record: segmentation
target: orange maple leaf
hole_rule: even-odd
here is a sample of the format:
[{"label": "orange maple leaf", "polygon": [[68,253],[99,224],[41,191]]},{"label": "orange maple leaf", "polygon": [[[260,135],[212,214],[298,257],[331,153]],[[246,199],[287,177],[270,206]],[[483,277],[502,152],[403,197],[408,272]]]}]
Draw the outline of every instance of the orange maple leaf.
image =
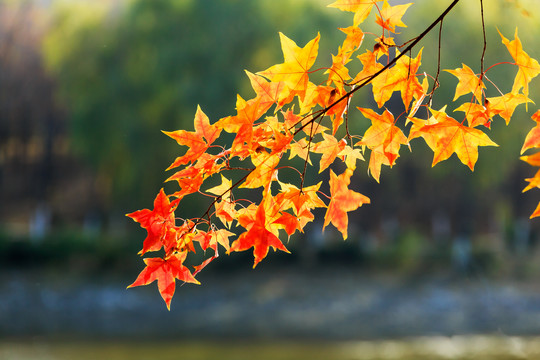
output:
[{"label": "orange maple leaf", "polygon": [[184,196],[198,191],[203,183],[205,179],[222,170],[226,164],[224,161],[220,161],[224,155],[224,152],[217,155],[212,155],[205,152],[198,159],[195,163],[171,175],[166,181],[177,181],[181,189],[180,191],[174,193],[173,196],[178,197]]},{"label": "orange maple leaf", "polygon": [[278,82],[283,81],[286,85],[303,99],[308,83],[308,72],[315,62],[318,52],[320,34],[310,41],[302,48],[298,47],[296,43],[287,37],[283,33],[279,33],[284,57],[284,63],[275,65],[257,74],[264,76],[274,82]]},{"label": "orange maple leaf", "polygon": [[402,56],[397,62],[395,66],[385,71],[372,81],[372,90],[374,98],[380,108],[391,98],[394,91],[400,91],[402,99],[407,111],[413,98],[420,98],[425,92],[425,90],[418,80],[416,74],[421,62],[422,48],[415,59],[412,59],[407,56]]},{"label": "orange maple leaf", "polygon": [[261,76],[252,73],[246,70],[245,71],[249,78],[253,89],[256,93],[259,100],[260,112],[266,112],[272,105],[277,104],[276,110],[282,107],[285,103],[289,101],[290,93],[290,89],[288,89],[284,82],[270,82],[266,80]]},{"label": "orange maple leaf", "polygon": [[538,170],[535,175],[531,178],[524,179],[530,183],[524,188],[522,192],[525,192],[534,188],[540,188],[540,170]]},{"label": "orange maple leaf", "polygon": [[309,210],[318,207],[326,207],[323,201],[318,197],[317,193],[322,183],[321,181],[318,184],[300,189],[292,184],[280,182],[281,192],[275,196],[275,202],[279,205],[281,209],[288,209],[292,207],[296,215],[301,213],[305,209]]},{"label": "orange maple leaf", "polygon": [[483,125],[490,128],[492,119],[496,115],[498,115],[504,119],[507,125],[508,125],[515,109],[519,104],[531,102],[524,94],[518,94],[508,93],[501,96],[486,98],[483,105],[474,102],[470,103],[465,103],[458,107],[455,111],[461,111],[465,112],[468,123],[470,127],[475,127],[479,125]]},{"label": "orange maple leaf", "polygon": [[370,150],[370,157],[368,169],[368,173],[378,182],[380,182],[380,177],[382,165],[390,166],[391,165],[384,151],[384,145],[382,144]]},{"label": "orange maple leaf", "polygon": [[351,53],[360,47],[362,43],[364,38],[364,34],[362,30],[356,26],[352,26],[345,28],[338,28],[347,35],[342,47],[342,51],[346,53]]},{"label": "orange maple leaf", "polygon": [[485,133],[480,130],[466,126],[447,115],[444,110],[438,111],[430,109],[435,120],[431,119],[429,124],[416,129],[409,134],[409,139],[420,136],[422,136],[428,145],[434,152],[433,166],[439,162],[447,159],[455,152],[462,163],[467,165],[472,171],[478,158],[478,146],[498,146]]},{"label": "orange maple leaf", "polygon": [[249,152],[253,145],[253,137],[254,123],[263,115],[266,110],[260,104],[262,98],[260,97],[246,101],[238,94],[236,104],[237,116],[229,116],[221,119],[215,124],[221,127],[227,132],[232,133],[236,133],[236,135],[231,146],[231,154],[244,158],[248,156]]},{"label": "orange maple leaf", "polygon": [[347,144],[345,138],[339,141],[333,136],[327,133],[323,133],[324,140],[314,144],[313,148],[313,152],[322,154],[320,161],[319,172],[320,173],[333,163],[336,158],[340,152],[344,149]]},{"label": "orange maple leaf", "polygon": [[520,104],[524,103],[533,102],[529,98],[522,94],[507,93],[501,96],[496,97],[492,97],[486,98],[486,106],[490,113],[496,114],[502,117],[508,125],[515,109]]},{"label": "orange maple leaf", "polygon": [[[382,69],[384,66],[377,61],[378,58],[376,53],[366,50],[365,52],[357,57],[361,62],[364,68],[357,74],[353,80],[353,83],[357,84],[370,77]],[[384,76],[384,73],[380,74]]]},{"label": "orange maple leaf", "polygon": [[348,169],[346,171],[337,177],[331,169],[329,183],[330,185],[331,199],[326,212],[323,230],[328,224],[332,223],[342,234],[344,239],[347,239],[348,219],[347,212],[353,211],[355,210],[364,204],[370,204],[370,199],[369,198],[348,188],[350,182],[350,178],[352,174],[352,170]]},{"label": "orange maple leaf", "polygon": [[266,257],[269,249],[271,247],[275,250],[279,249],[285,252],[290,253],[276,235],[267,229],[267,220],[265,208],[265,202],[263,201],[257,208],[254,219],[244,218],[243,224],[248,230],[240,235],[232,244],[229,252],[236,251],[244,251],[252,247],[253,247],[253,253],[255,258],[253,268],[255,268],[258,263]]},{"label": "orange maple leaf", "polygon": [[272,221],[272,225],[278,228],[283,228],[289,237],[298,229],[301,233],[303,230],[303,228],[298,217],[286,212],[282,212],[276,220]]},{"label": "orange maple leaf", "polygon": [[221,179],[222,183],[219,185],[207,190],[206,192],[216,195],[221,199],[215,203],[216,212],[215,214],[226,226],[230,228],[232,222],[235,218],[236,211],[235,208],[235,203],[231,199],[232,181],[221,175]]},{"label": "orange maple leaf", "polygon": [[521,154],[522,154],[527,150],[531,148],[533,148],[540,147],[540,110],[539,110],[533,114],[531,118],[536,122],[536,126],[532,129],[529,132],[526,137],[523,145],[521,150]]},{"label": "orange maple leaf", "polygon": [[[370,119],[372,123],[371,127],[367,129],[361,141],[356,144],[361,145],[365,145],[372,151],[378,148],[382,145],[381,151],[387,159],[390,166],[394,165],[395,161],[399,155],[399,150],[401,145],[408,144],[408,141],[401,129],[395,126],[395,120],[392,114],[387,110],[384,111],[382,115],[380,115],[368,108],[358,108],[366,118]],[[378,158],[372,157],[370,161],[370,169],[371,167],[371,162]],[[378,166],[380,169],[380,162]]]},{"label": "orange maple leaf", "polygon": [[480,125],[484,125],[490,129],[492,117],[497,113],[495,111],[491,111],[486,107],[482,105],[475,103],[465,103],[460,106],[453,111],[461,111],[465,112],[466,118],[470,127],[475,127]]},{"label": "orange maple leaf", "polygon": [[203,251],[205,251],[210,248],[217,252],[217,245],[219,244],[223,246],[228,252],[230,248],[229,237],[235,234],[225,229],[220,229],[218,230],[212,230],[208,232],[200,231],[193,237],[193,241],[198,241]]},{"label": "orange maple leaf", "polygon": [[528,98],[528,85],[530,81],[540,73],[540,65],[537,60],[531,58],[524,50],[523,52],[522,44],[518,36],[518,31],[516,27],[514,40],[510,41],[499,32],[503,43],[507,48],[510,54],[519,68],[513,83],[512,92],[517,94],[518,91],[523,88],[523,94]]},{"label": "orange maple leaf", "polygon": [[329,85],[333,82],[339,90],[343,91],[345,82],[351,78],[349,74],[349,70],[346,66],[350,61],[350,52],[345,52],[340,48],[336,56],[332,55],[332,66],[324,74],[329,74],[327,85]]},{"label": "orange maple leaf", "polygon": [[301,159],[305,161],[310,165],[312,165],[312,163],[310,159],[308,150],[312,150],[312,148],[310,148],[310,145],[306,139],[307,138],[302,138],[297,141],[291,143],[290,148],[289,160],[297,156]]},{"label": "orange maple leaf", "polygon": [[530,165],[540,167],[540,152],[538,152],[536,153],[531,155],[521,156],[520,159],[530,164]]},{"label": "orange maple leaf", "polygon": [[180,253],[174,254],[166,259],[158,258],[147,258],[143,259],[146,265],[137,278],[128,288],[137,286],[148,285],[157,279],[158,285],[158,289],[169,310],[170,310],[170,304],[175,291],[175,279],[190,283],[201,284],[193,276],[187,267],[182,264],[186,257],[186,252],[182,252]]},{"label": "orange maple leaf", "polygon": [[183,130],[179,130],[171,132],[162,131],[167,135],[176,140],[179,145],[189,146],[189,148],[185,155],[176,159],[170,167],[167,170],[171,169],[178,166],[193,162],[199,158],[220,135],[221,131],[221,128],[215,124],[211,126],[208,118],[198,105],[194,121],[195,132],[191,132]]},{"label": "orange maple leaf", "polygon": [[244,183],[238,187],[243,188],[255,188],[262,187],[267,188],[270,184],[277,176],[277,172],[276,167],[279,163],[280,159],[280,154],[268,154],[264,149],[260,152],[251,154],[251,160],[255,168],[247,177]]},{"label": "orange maple leaf", "polygon": [[533,213],[531,214],[530,219],[532,219],[532,218],[540,216],[540,202],[537,206],[537,207]]},{"label": "orange maple leaf", "polygon": [[454,101],[461,96],[469,93],[473,93],[478,102],[482,104],[482,89],[485,89],[485,86],[476,75],[471,68],[464,64],[462,64],[462,68],[458,68],[454,70],[444,70],[450,73],[457,77],[459,80],[453,101]]}]

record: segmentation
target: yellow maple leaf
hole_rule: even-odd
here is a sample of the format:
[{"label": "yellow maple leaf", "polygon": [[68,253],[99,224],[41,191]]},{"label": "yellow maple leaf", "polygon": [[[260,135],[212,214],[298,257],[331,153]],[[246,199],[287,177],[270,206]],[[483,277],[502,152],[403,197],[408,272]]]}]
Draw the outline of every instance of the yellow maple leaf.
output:
[{"label": "yellow maple leaf", "polygon": [[308,72],[315,62],[318,52],[320,34],[310,41],[302,48],[298,47],[297,44],[282,33],[279,33],[280,37],[282,50],[284,57],[284,62],[273,66],[257,74],[264,76],[273,82],[283,81],[292,91],[295,91],[303,100],[309,79]]},{"label": "yellow maple leaf", "polygon": [[392,6],[385,0],[382,7],[380,11],[380,17],[378,14],[375,22],[385,29],[391,32],[395,32],[395,27],[398,26],[403,27],[407,27],[402,21],[401,19],[408,8],[412,3],[405,4]]},{"label": "yellow maple leaf", "polygon": [[523,52],[522,44],[518,36],[518,32],[516,27],[514,40],[510,41],[503,36],[499,31],[503,43],[507,48],[519,69],[516,75],[512,89],[512,93],[516,93],[523,88],[523,94],[528,97],[528,85],[530,81],[540,73],[540,65],[537,60],[531,58],[524,50]]},{"label": "yellow maple leaf", "polygon": [[478,102],[482,104],[482,89],[486,89],[484,85],[476,75],[473,70],[466,65],[462,63],[462,68],[458,68],[454,70],[444,70],[456,76],[459,80],[459,83],[458,83],[453,101],[454,101],[461,96],[469,93],[473,93]]},{"label": "yellow maple leaf", "polygon": [[353,26],[357,26],[365,20],[369,15],[371,11],[373,6],[376,4],[377,0],[338,0],[333,3],[327,6],[337,8],[343,11],[353,12],[355,13],[353,22]]}]

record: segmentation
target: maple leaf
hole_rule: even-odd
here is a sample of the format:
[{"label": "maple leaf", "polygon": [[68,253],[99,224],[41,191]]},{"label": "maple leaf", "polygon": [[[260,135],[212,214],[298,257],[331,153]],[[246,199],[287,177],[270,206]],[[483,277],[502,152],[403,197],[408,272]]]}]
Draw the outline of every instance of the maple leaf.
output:
[{"label": "maple leaf", "polygon": [[301,106],[300,113],[305,114],[312,110],[315,105],[319,105],[323,108],[327,108],[326,113],[325,114],[331,117],[332,121],[333,134],[335,134],[343,121],[343,114],[346,112],[348,104],[348,98],[345,98],[335,104],[333,103],[347,93],[343,89],[343,85],[334,88],[330,86],[320,86],[310,83],[309,84],[304,98],[300,104]]},{"label": "maple leaf", "polygon": [[169,230],[175,226],[175,222],[174,211],[179,200],[175,200],[172,204],[162,188],[154,200],[154,210],[145,209],[136,211],[125,215],[139,223],[141,227],[147,230],[147,236],[143,243],[143,247],[140,253],[142,255],[149,251],[157,251],[161,249],[165,240],[169,239]]},{"label": "maple leaf", "polygon": [[201,284],[193,276],[187,267],[182,264],[186,257],[186,252],[182,252],[173,255],[165,259],[159,258],[147,258],[143,259],[146,265],[137,278],[128,288],[138,286],[147,285],[157,280],[158,284],[158,289],[169,310],[170,310],[170,304],[175,291],[175,279],[190,283]]},{"label": "maple leaf", "polygon": [[490,112],[498,115],[502,117],[508,125],[511,118],[516,107],[523,103],[533,102],[529,98],[522,94],[507,93],[501,96],[496,97],[492,97],[486,98],[487,103],[486,106]]},{"label": "maple leaf", "polygon": [[224,176],[221,173],[221,184],[217,186],[211,188],[207,190],[206,191],[219,197],[222,197],[226,199],[230,199],[230,195],[231,195],[230,191],[232,188],[232,181],[228,179]]},{"label": "maple leaf", "polygon": [[236,207],[235,203],[229,199],[224,199],[226,200],[217,201],[215,205],[216,210],[215,214],[221,221],[225,225],[230,228],[232,223],[236,217]]},{"label": "maple leaf", "polygon": [[409,134],[409,139],[419,136],[422,136],[428,145],[434,152],[433,166],[439,162],[447,159],[455,152],[462,163],[467,165],[472,171],[478,158],[478,146],[498,146],[483,132],[477,129],[466,126],[447,115],[444,111],[437,111],[430,109],[436,120],[431,122],[431,124],[425,125]]},{"label": "maple leaf", "polygon": [[536,122],[536,126],[532,129],[531,129],[527,135],[521,150],[521,154],[522,154],[527,150],[534,147],[540,147],[540,110],[539,110],[533,114],[531,118]]},{"label": "maple leaf", "polygon": [[264,201],[257,208],[254,219],[247,220],[243,221],[247,231],[241,234],[232,244],[229,252],[236,251],[244,251],[252,247],[253,247],[253,253],[255,258],[253,268],[255,268],[258,263],[266,257],[269,249],[271,247],[275,250],[280,250],[289,253],[289,252],[277,236],[268,230],[266,226],[266,222],[267,220]]},{"label": "maple leaf", "polygon": [[298,218],[298,217],[286,212],[283,212],[276,220],[272,221],[272,225],[281,225],[281,226],[278,226],[278,228],[282,226],[283,228],[289,237],[297,230],[302,231],[302,227]]},{"label": "maple leaf", "polygon": [[450,73],[457,77],[459,80],[453,101],[454,101],[461,96],[469,93],[473,93],[478,102],[482,104],[482,89],[485,89],[485,86],[471,69],[466,65],[462,63],[462,69],[458,68],[454,70],[444,70]]},{"label": "maple leaf", "polygon": [[370,158],[368,167],[369,173],[377,182],[380,182],[380,177],[382,165],[390,166],[391,165],[384,151],[384,145],[380,143],[380,145],[370,150]]},{"label": "maple leaf", "polygon": [[213,243],[216,243],[222,245],[228,252],[230,249],[230,244],[229,237],[233,236],[235,234],[225,229],[221,229],[210,232],[212,236],[211,243],[211,247]]},{"label": "maple leaf", "polygon": [[303,117],[296,114],[291,110],[286,111],[282,112],[285,122],[286,126],[291,129],[297,126],[301,126],[304,133],[311,137],[319,133],[323,133],[329,131],[329,129],[318,122],[313,121],[313,119],[309,116],[305,116]]},{"label": "maple leaf", "polygon": [[315,62],[318,52],[320,34],[310,41],[302,48],[298,47],[296,43],[287,37],[283,33],[279,33],[284,57],[284,63],[275,65],[257,74],[264,76],[274,82],[278,82],[283,81],[286,85],[303,99],[308,83],[308,72]]},{"label": "maple leaf", "polygon": [[353,149],[351,146],[347,145],[345,147],[338,155],[345,163],[347,167],[348,168],[352,170],[356,170],[356,163],[358,159],[363,160],[364,160],[363,156],[359,149]]},{"label": "maple leaf", "polygon": [[351,53],[360,47],[362,43],[364,38],[364,34],[362,30],[356,26],[352,26],[345,28],[338,28],[347,35],[343,43],[342,48],[343,53]]},{"label": "maple leaf", "polygon": [[348,188],[352,171],[348,168],[345,172],[338,176],[331,170],[329,183],[330,185],[331,199],[326,212],[323,230],[328,224],[332,223],[342,234],[344,239],[347,239],[348,219],[347,212],[353,211],[355,210],[364,204],[370,204],[370,199],[369,198]]},{"label": "maple leaf", "polygon": [[413,98],[419,98],[426,92],[416,77],[416,73],[421,63],[422,48],[415,59],[412,59],[407,56],[402,56],[397,62],[395,66],[385,71],[372,81],[372,90],[374,98],[380,108],[391,98],[394,91],[400,91],[403,102],[407,111]]},{"label": "maple leaf", "polygon": [[[168,178],[166,181],[176,181],[182,190],[174,193],[173,196],[180,197],[193,193],[197,192],[200,188],[203,183],[205,178],[211,175],[213,172],[209,171],[203,167],[199,166],[190,166],[177,172]],[[204,157],[204,153],[200,158]],[[221,166],[218,166],[218,171]]]},{"label": "maple leaf", "polygon": [[179,130],[171,132],[163,131],[168,136],[176,140],[179,145],[189,146],[189,148],[185,155],[176,159],[170,167],[167,170],[197,160],[220,135],[221,131],[221,128],[215,124],[211,126],[208,118],[198,105],[194,121],[195,132],[191,132],[183,130]]},{"label": "maple leaf", "polygon": [[356,27],[366,19],[369,15],[373,6],[378,2],[375,0],[338,0],[333,3],[327,6],[337,8],[343,11],[353,12],[355,13],[353,22],[353,26]]},{"label": "maple leaf", "polygon": [[333,163],[335,159],[341,151],[345,148],[346,144],[345,138],[339,141],[333,136],[329,134],[323,133],[324,140],[315,144],[312,151],[316,153],[321,153],[322,155],[320,161],[319,172],[320,173]]},{"label": "maple leaf", "polygon": [[538,170],[534,176],[533,178],[529,178],[525,179],[528,183],[529,182],[528,186],[524,188],[522,192],[525,192],[534,188],[540,188],[540,170]]},{"label": "maple leaf", "polygon": [[231,146],[231,154],[244,158],[248,156],[253,144],[253,131],[254,123],[265,113],[260,110],[264,110],[260,105],[261,98],[259,97],[246,101],[238,94],[236,105],[237,115],[220,119],[216,125],[220,126],[227,132],[237,134]]},{"label": "maple leaf", "polygon": [[395,41],[393,37],[384,36],[384,33],[382,36],[375,39],[376,43],[373,48],[373,52],[375,55],[377,60],[378,59],[383,55],[390,56],[389,49],[392,47],[396,47]]},{"label": "maple leaf", "polygon": [[[385,66],[377,62],[377,54],[368,50],[357,57],[361,62],[364,68],[357,74],[353,80],[353,83],[359,83],[366,79],[367,79],[379,71]],[[380,74],[384,76],[384,73]]]},{"label": "maple leaf", "polygon": [[349,70],[346,66],[349,61],[350,63],[350,53],[344,52],[340,48],[336,56],[332,55],[332,66],[324,73],[329,75],[327,85],[334,83],[339,90],[343,90],[345,82],[351,78],[349,74]]},{"label": "maple leaf", "polygon": [[334,88],[327,86],[316,85],[309,81],[304,97],[300,103],[300,114],[303,115],[308,113],[317,104],[321,105],[326,103],[325,97],[327,99],[331,92]]},{"label": "maple leaf", "polygon": [[228,252],[230,248],[229,237],[235,234],[225,229],[220,229],[218,230],[212,230],[208,232],[200,231],[193,237],[193,241],[197,241],[200,245],[203,251],[205,251],[210,248],[217,252],[217,245],[219,244],[223,246]]},{"label": "maple leaf", "polygon": [[403,27],[407,27],[402,21],[401,19],[408,8],[412,3],[405,4],[401,5],[390,6],[388,2],[385,0],[382,7],[380,11],[380,17],[378,14],[376,18],[376,23],[383,27],[385,29],[391,32],[395,32],[395,27],[398,26]]},{"label": "maple leaf", "polygon": [[537,153],[530,155],[525,156],[521,156],[520,159],[530,164],[530,165],[540,167],[540,152],[537,152]]},{"label": "maple leaf", "polygon": [[290,93],[290,89],[286,86],[284,82],[270,82],[266,80],[261,76],[252,73],[246,70],[245,71],[249,78],[253,89],[256,93],[259,100],[260,111],[266,112],[272,105],[277,104],[276,110],[282,107],[287,99],[289,98]]},{"label": "maple leaf", "polygon": [[497,114],[504,119],[507,125],[508,125],[515,109],[519,104],[533,102],[522,94],[507,93],[501,96],[486,98],[483,105],[475,103],[465,103],[458,107],[455,111],[462,111],[466,113],[466,117],[470,127],[474,127],[479,125],[483,125],[489,128],[493,117]]},{"label": "maple leaf", "polygon": [[514,40],[510,41],[499,32],[502,39],[502,43],[506,46],[510,54],[519,68],[513,83],[512,93],[516,93],[523,88],[523,93],[527,98],[529,93],[528,86],[529,82],[540,73],[540,65],[537,60],[531,58],[524,50],[523,52],[522,44],[518,36],[518,31],[516,27]]},{"label": "maple leaf", "polygon": [[293,142],[290,147],[289,160],[297,156],[301,159],[307,161],[308,164],[312,165],[309,155],[308,149],[309,145],[307,140],[305,139],[307,138],[302,138],[297,141]]},{"label": "maple leaf", "polygon": [[532,219],[532,218],[540,216],[540,202],[537,206],[537,207],[533,213],[531,214],[530,219]]},{"label": "maple leaf", "polygon": [[386,109],[381,116],[372,110],[367,108],[358,108],[366,118],[370,119],[372,123],[371,127],[367,129],[361,141],[356,144],[365,145],[372,150],[377,148],[382,144],[382,151],[388,160],[391,167],[399,155],[400,146],[408,143],[407,137],[403,133],[395,124],[394,116]]},{"label": "maple leaf", "polygon": [[479,125],[483,125],[489,128],[491,124],[492,115],[493,117],[496,112],[492,111],[486,107],[482,105],[475,103],[465,103],[460,106],[453,111],[461,111],[465,112],[466,118],[470,127],[475,127]]},{"label": "maple leaf", "polygon": [[269,154],[264,150],[259,153],[252,153],[251,160],[255,168],[248,176],[243,184],[238,187],[243,188],[249,188],[268,187],[271,182],[277,175],[277,170],[275,169],[280,160],[279,154]]},{"label": "maple leaf", "polygon": [[288,209],[292,207],[296,215],[301,213],[305,209],[312,209],[318,207],[326,207],[323,201],[318,197],[317,193],[322,183],[321,181],[318,184],[300,189],[292,184],[280,182],[281,192],[275,196],[276,203],[283,209]]}]

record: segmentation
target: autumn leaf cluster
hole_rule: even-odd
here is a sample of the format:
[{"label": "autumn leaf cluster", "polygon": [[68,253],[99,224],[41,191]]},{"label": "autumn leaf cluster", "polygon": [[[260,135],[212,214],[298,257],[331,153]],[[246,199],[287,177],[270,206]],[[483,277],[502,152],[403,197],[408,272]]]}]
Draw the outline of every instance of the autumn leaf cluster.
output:
[{"label": "autumn leaf cluster", "polygon": [[[338,0],[328,6],[354,14],[352,25],[339,29],[345,36],[326,68],[314,68],[318,55],[320,34],[301,47],[280,32],[283,62],[256,73],[246,72],[255,94],[249,100],[237,95],[235,114],[211,122],[199,107],[194,118],[194,131],[180,130],[164,133],[188,149],[167,168],[175,172],[166,180],[177,183],[178,191],[168,195],[162,188],[155,199],[153,210],[146,209],[127,214],[148,232],[139,255],[161,251],[161,256],[144,259],[146,266],[131,286],[146,285],[157,280],[159,292],[169,308],[177,281],[196,283],[195,275],[222,253],[253,250],[255,266],[266,257],[270,249],[288,252],[285,241],[315,219],[314,209],[324,209],[324,227],[332,224],[347,239],[348,213],[370,202],[369,198],[349,187],[359,161],[367,160],[368,173],[379,182],[382,167],[394,167],[404,146],[412,150],[413,139],[422,138],[433,152],[433,166],[454,154],[473,171],[480,146],[497,146],[487,134],[492,122],[501,118],[508,124],[516,107],[528,103],[529,83],[540,71],[540,65],[523,50],[517,32],[511,41],[500,35],[517,70],[514,83],[507,93],[489,81],[490,67],[477,73],[464,63],[461,68],[447,70],[457,81],[452,114],[446,111],[447,106],[432,108],[434,92],[439,85],[439,73],[432,77],[421,70],[423,49],[415,49],[421,36],[401,45],[396,35],[400,27],[406,27],[403,18],[411,4],[391,5],[388,1]],[[212,202],[203,216],[186,219],[179,218],[174,214],[186,196],[205,196]],[[351,106],[352,97],[361,89],[370,93],[378,109]],[[540,146],[540,129],[538,124],[527,137],[523,149]],[[394,94],[399,94],[405,112],[394,115],[387,104]],[[350,134],[348,123],[365,120],[370,125],[362,135]],[[379,30],[377,34],[365,33],[361,27],[373,12]],[[204,261],[190,270],[184,262],[190,253],[204,253]],[[313,167],[322,180],[314,184],[308,183],[307,171]],[[540,157],[533,155],[524,157],[532,165],[540,166]],[[238,189],[247,189],[253,194],[248,198],[238,198]],[[282,173],[294,174],[295,182],[282,181]],[[527,188],[538,187],[540,180],[539,172]],[[211,178],[220,185],[209,187],[205,181]],[[320,191],[324,180],[329,184],[329,192]],[[355,73],[348,64],[355,64],[360,70]],[[314,83],[314,74],[325,79]],[[539,123],[540,117],[538,113],[532,118]]]}]

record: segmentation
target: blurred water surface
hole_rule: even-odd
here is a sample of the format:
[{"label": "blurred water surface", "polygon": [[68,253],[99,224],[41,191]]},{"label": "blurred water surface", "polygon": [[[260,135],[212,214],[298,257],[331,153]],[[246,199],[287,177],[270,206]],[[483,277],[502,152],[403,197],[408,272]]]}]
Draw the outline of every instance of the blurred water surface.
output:
[{"label": "blurred water surface", "polygon": [[5,360],[28,360],[33,359],[53,360],[76,359],[84,360],[89,359],[130,360],[155,358],[165,360],[169,359],[200,360],[212,359],[231,360],[271,359],[294,360],[342,359],[353,360],[425,360],[451,359],[462,360],[468,359],[487,360],[537,359],[540,355],[540,338],[533,338],[498,336],[467,336],[465,337],[422,337],[403,340],[334,342],[282,342],[239,341],[147,342],[45,342],[38,340],[32,340],[12,342],[0,342],[0,357]]}]

